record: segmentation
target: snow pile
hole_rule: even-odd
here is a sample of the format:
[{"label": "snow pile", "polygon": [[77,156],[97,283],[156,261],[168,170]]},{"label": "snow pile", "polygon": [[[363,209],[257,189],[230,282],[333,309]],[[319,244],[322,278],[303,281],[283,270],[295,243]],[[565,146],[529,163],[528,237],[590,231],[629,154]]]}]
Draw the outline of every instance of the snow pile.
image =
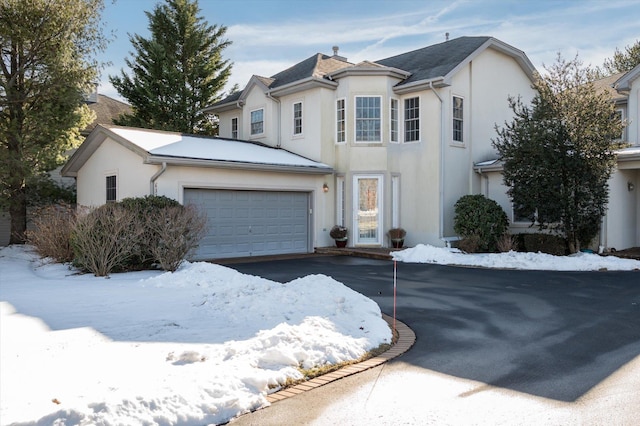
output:
[{"label": "snow pile", "polygon": [[391,333],[376,303],[329,277],[321,275],[309,276],[283,284],[244,274],[222,266],[203,263],[187,264],[175,273],[141,272],[114,275],[109,279],[77,274],[64,265],[43,264],[25,248],[13,246],[0,250],[0,414],[3,425],[18,422],[41,424],[205,424],[225,422],[242,413],[267,405],[266,394],[276,390],[287,380],[301,378],[298,366],[309,367],[356,359],[372,348],[390,341]]},{"label": "snow pile", "polygon": [[466,254],[456,248],[440,248],[429,245],[418,244],[414,247],[392,253],[394,260],[411,263],[426,263],[493,268],[533,270],[580,271],[615,270],[640,270],[640,261],[636,260],[618,258],[614,256],[601,256],[596,254],[578,253],[568,256],[556,256],[540,253],[524,253],[512,251],[508,253],[492,253]]}]

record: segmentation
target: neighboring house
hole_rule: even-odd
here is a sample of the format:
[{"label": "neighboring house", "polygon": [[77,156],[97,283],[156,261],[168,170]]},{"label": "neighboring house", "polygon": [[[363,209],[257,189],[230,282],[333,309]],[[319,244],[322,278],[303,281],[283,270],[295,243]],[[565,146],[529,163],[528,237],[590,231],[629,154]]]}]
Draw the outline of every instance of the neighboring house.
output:
[{"label": "neighboring house", "polygon": [[[88,127],[81,132],[82,136],[86,137],[97,124],[112,124],[114,119],[122,114],[131,112],[131,107],[127,104],[107,96],[94,92],[87,97],[86,102],[91,110],[95,111],[96,119]],[[0,246],[4,246],[8,244],[10,235],[10,216],[8,212],[0,211]],[[62,186],[70,186],[75,185],[75,179],[61,176],[60,172],[62,167],[60,167],[48,172],[54,182]],[[75,151],[73,150],[67,154],[70,155]]]},{"label": "neighboring house", "polygon": [[[603,220],[598,239],[599,250],[623,249],[640,246],[640,199],[638,192],[640,181],[640,133],[639,129],[640,117],[638,106],[640,102],[640,65],[629,72],[616,74],[599,80],[594,83],[597,90],[607,92],[615,105],[617,114],[626,124],[620,138],[623,142],[629,143],[629,147],[618,151],[617,166],[609,182],[609,195],[608,210]],[[524,218],[520,219],[514,215],[511,201],[506,194],[507,189],[502,182],[502,165],[498,159],[476,163],[475,168],[476,172],[483,177],[484,181],[482,194],[497,201],[507,211],[511,223],[510,228],[511,233],[536,231],[537,227],[532,228],[530,220]]]},{"label": "neighboring house", "polygon": [[[463,37],[374,62],[350,63],[335,50],[332,56],[317,54],[269,78],[254,75],[243,90],[205,109],[219,118],[219,139],[107,126],[97,127],[66,165],[62,174],[77,177],[79,205],[100,205],[112,199],[150,194],[165,195],[184,203],[194,203],[208,213],[209,233],[195,257],[200,259],[314,251],[314,247],[334,244],[328,232],[335,223],[349,227],[349,246],[370,247],[390,246],[385,231],[398,226],[407,229],[406,245],[425,243],[442,246],[456,236],[453,230],[454,204],[463,195],[483,192],[483,177],[474,172],[474,164],[496,157],[491,145],[495,125],[513,119],[507,97],[521,95],[525,100],[533,98],[533,65],[522,51],[491,37]],[[284,154],[291,162],[271,161]],[[233,158],[223,157],[228,150],[234,150]]]}]

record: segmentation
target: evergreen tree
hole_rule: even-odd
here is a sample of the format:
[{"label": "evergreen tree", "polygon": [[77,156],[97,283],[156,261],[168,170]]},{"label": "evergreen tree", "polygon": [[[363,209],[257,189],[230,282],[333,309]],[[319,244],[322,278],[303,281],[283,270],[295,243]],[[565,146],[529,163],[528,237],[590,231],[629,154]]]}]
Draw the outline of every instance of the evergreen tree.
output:
[{"label": "evergreen tree", "polygon": [[575,252],[592,240],[598,232],[602,216],[605,212],[608,198],[608,181],[616,161],[615,150],[621,146],[613,140],[620,134],[622,125],[614,113],[614,104],[605,93],[597,93],[589,78],[591,70],[583,67],[578,58],[566,62],[559,54],[556,63],[546,68],[547,74],[536,78],[533,87],[537,92],[529,107],[518,99],[508,99],[515,116],[513,121],[500,128],[496,126],[498,137],[492,141],[504,162],[503,179],[513,203],[516,214],[522,217],[527,216],[542,229],[548,228],[557,231],[567,239],[571,252]]},{"label": "evergreen tree", "polygon": [[0,5],[0,46],[2,58],[0,68],[0,208],[9,210],[11,221],[10,243],[23,243],[26,226],[27,186],[29,181],[37,181],[45,172],[53,169],[64,161],[64,153],[81,142],[80,130],[86,127],[93,119],[93,114],[83,102],[84,96],[92,90],[97,77],[97,67],[92,55],[104,47],[105,42],[100,29],[100,13],[103,8],[102,0],[1,0]]},{"label": "evergreen tree", "polygon": [[226,32],[226,26],[209,25],[201,16],[197,0],[167,0],[164,4],[156,5],[153,12],[147,12],[151,37],[147,39],[139,35],[129,36],[134,49],[133,59],[126,59],[126,63],[132,71],[132,76],[121,70],[121,76],[110,76],[110,80],[119,93],[132,105],[134,111],[115,120],[116,124],[138,127],[202,134],[214,134],[217,130],[214,122],[208,115],[201,112],[203,108],[219,100],[219,94],[229,78],[231,66],[228,60],[222,60],[221,52],[232,43],[223,38]]},{"label": "evergreen tree", "polygon": [[625,47],[624,51],[622,52],[616,48],[616,50],[612,58],[605,59],[604,64],[604,68],[609,75],[622,72],[628,72],[636,66],[640,64],[640,40],[637,40],[633,45]]}]

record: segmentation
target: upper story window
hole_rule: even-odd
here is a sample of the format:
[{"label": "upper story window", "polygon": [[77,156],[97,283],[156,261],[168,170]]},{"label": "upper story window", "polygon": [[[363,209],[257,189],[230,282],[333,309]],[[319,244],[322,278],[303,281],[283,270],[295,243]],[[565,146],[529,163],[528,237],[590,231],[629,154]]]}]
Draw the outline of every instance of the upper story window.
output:
[{"label": "upper story window", "polygon": [[409,142],[418,141],[420,133],[419,112],[419,97],[404,99],[404,141]]},{"label": "upper story window", "polygon": [[238,139],[239,136],[238,131],[238,119],[239,118],[235,117],[231,119],[231,138],[236,139]]},{"label": "upper story window", "polygon": [[463,133],[464,128],[463,123],[463,98],[454,95],[452,105],[453,103],[453,119],[452,136],[454,142],[464,142],[463,137]]},{"label": "upper story window", "polygon": [[620,134],[615,138],[618,140],[622,140],[623,142],[626,138],[625,116],[625,110],[621,108],[616,110],[614,113],[615,117],[623,124],[623,127]]},{"label": "upper story window", "polygon": [[381,96],[356,96],[355,101],[355,142],[381,142]]},{"label": "upper story window", "polygon": [[336,102],[336,143],[342,143],[346,142],[346,134],[345,121],[346,117],[345,112],[345,99],[338,99]]},{"label": "upper story window", "polygon": [[398,142],[399,125],[398,106],[398,100],[391,98],[390,101],[390,142]]},{"label": "upper story window", "polygon": [[251,135],[256,135],[264,133],[264,109],[260,109],[251,111]]},{"label": "upper story window", "polygon": [[117,179],[116,175],[109,175],[111,176],[106,176],[106,202],[115,202],[117,199]]},{"label": "upper story window", "polygon": [[302,102],[297,102],[293,104],[293,135],[299,135],[303,133],[303,129],[302,106]]}]

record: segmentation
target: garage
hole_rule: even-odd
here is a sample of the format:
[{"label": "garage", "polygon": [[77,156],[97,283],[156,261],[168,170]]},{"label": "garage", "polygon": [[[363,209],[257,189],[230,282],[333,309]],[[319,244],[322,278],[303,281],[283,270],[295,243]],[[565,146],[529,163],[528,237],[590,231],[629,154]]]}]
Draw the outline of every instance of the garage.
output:
[{"label": "garage", "polygon": [[207,215],[207,235],[202,239],[194,257],[196,260],[299,253],[308,253],[310,248],[309,219],[309,192],[233,190],[185,188],[184,193],[184,205],[193,204]]}]

